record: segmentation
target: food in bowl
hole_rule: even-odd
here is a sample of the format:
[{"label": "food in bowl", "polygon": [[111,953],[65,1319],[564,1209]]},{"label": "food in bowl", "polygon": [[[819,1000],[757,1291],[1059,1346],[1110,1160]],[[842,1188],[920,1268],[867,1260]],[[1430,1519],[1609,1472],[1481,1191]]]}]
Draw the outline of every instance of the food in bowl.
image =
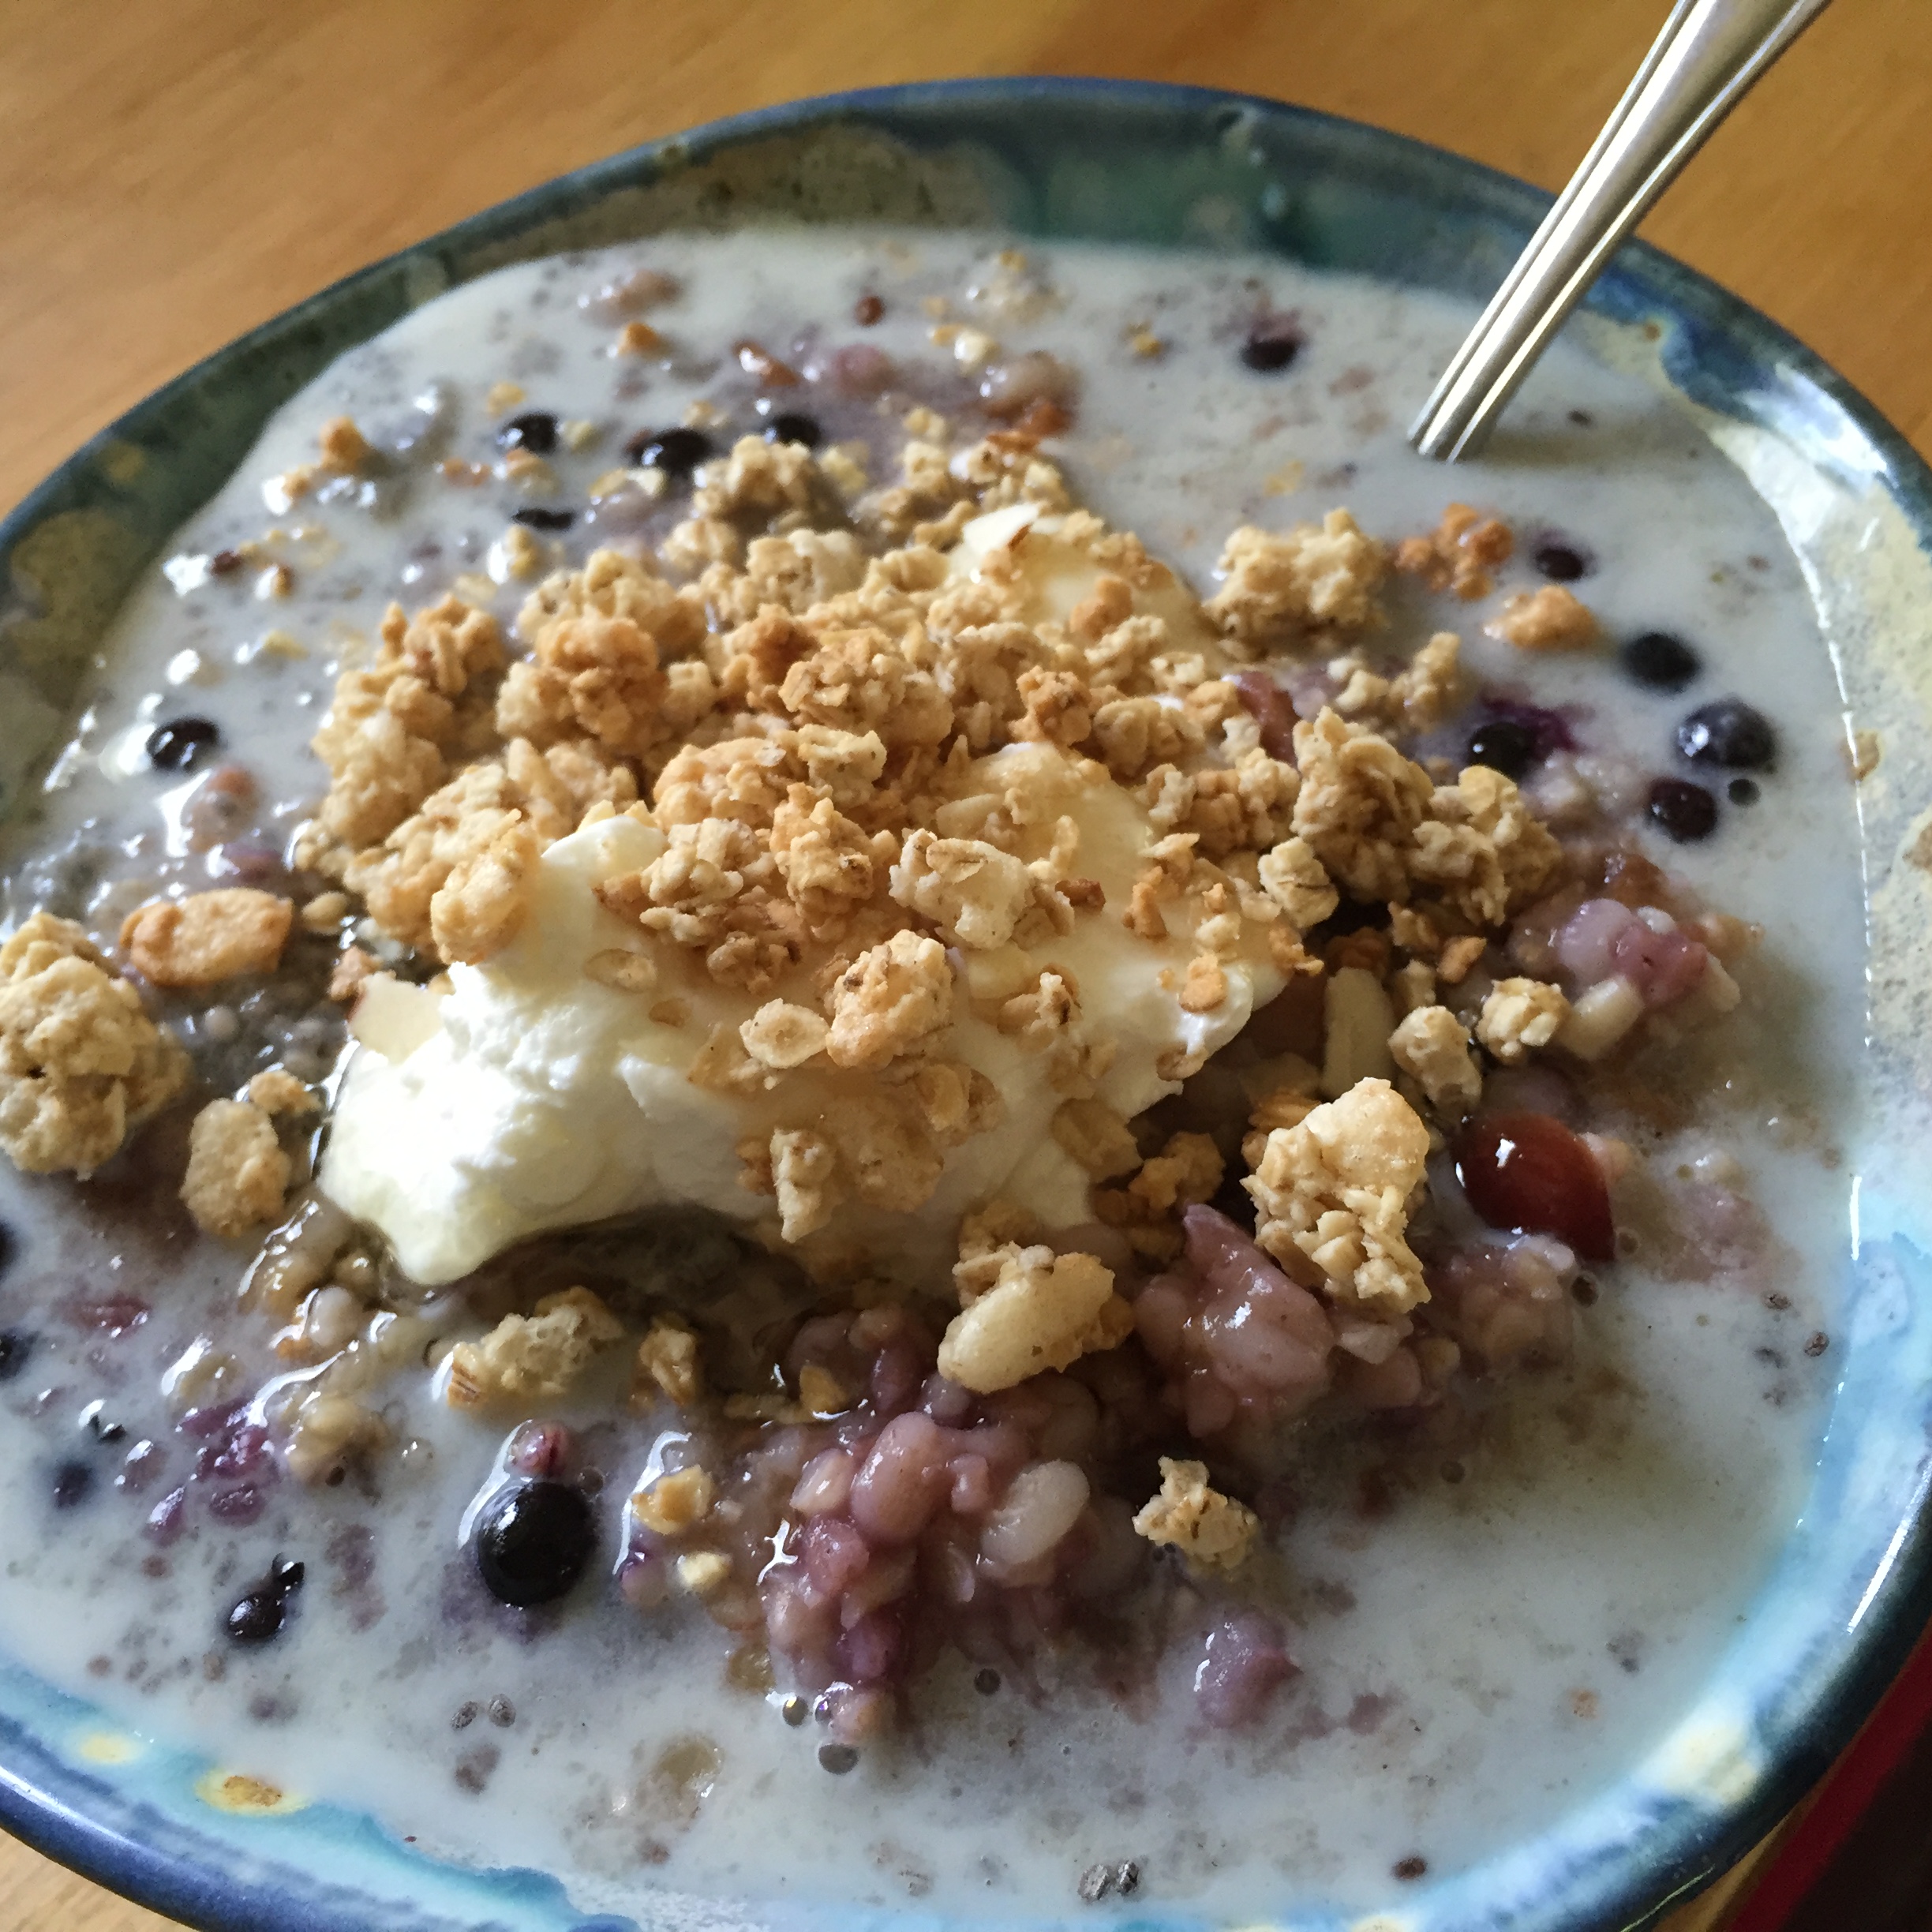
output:
[{"label": "food in bowl", "polygon": [[444,1855],[552,1870],[584,1900],[677,1893],[877,1900],[1012,1916],[1137,1895],[1251,1916],[1290,1888],[1365,1902],[1518,1838],[1656,1744],[1797,1513],[1828,1375],[1857,971],[1855,817],[1826,665],[1795,564],[1746,484],[1642,386],[1565,350],[1541,373],[1496,460],[1451,474],[1408,455],[1398,422],[1462,326],[1451,305],[1266,260],[859,228],[682,237],[507,269],[427,305],[298,396],[122,616],[73,739],[12,830],[0,1120],[14,1249],[3,1305],[13,1579],[0,1629],[15,1654],[279,1792],[354,1801]]}]

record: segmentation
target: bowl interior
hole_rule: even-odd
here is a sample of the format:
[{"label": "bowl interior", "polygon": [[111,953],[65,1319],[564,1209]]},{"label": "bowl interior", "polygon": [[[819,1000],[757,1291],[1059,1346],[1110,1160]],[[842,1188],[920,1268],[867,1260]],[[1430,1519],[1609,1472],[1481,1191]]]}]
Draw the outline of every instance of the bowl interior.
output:
[{"label": "bowl interior", "polygon": [[[1720,1670],[1653,1758],[1533,1842],[1405,1896],[1394,1927],[1641,1926],[1740,1854],[1830,1760],[1895,1669],[1932,1601],[1923,1502],[1932,1402],[1932,1267],[1926,1258],[1923,1095],[1932,1036],[1932,972],[1912,941],[1926,919],[1932,833],[1918,811],[1932,665],[1932,479],[1903,441],[1835,376],[1762,317],[1665,257],[1638,247],[1622,254],[1572,328],[1592,354],[1640,373],[1698,419],[1777,511],[1810,583],[1851,725],[1884,724],[1885,762],[1860,791],[1872,972],[1859,1186],[1833,1402],[1808,1507]],[[521,197],[340,283],[202,363],[78,451],[0,527],[9,586],[0,608],[0,690],[9,700],[0,779],[8,800],[58,734],[88,650],[170,531],[227,480],[270,414],[335,357],[444,289],[516,260],[677,229],[780,219],[1001,227],[1027,235],[1250,249],[1470,297],[1492,289],[1547,204],[1537,191],[1397,137],[1270,103],[1153,85],[1017,80],[893,89],[776,108],[620,156]],[[207,1764],[129,1739],[89,1706],[0,1663],[0,1819],[27,1840],[189,1924],[269,1932],[367,1927],[615,1928],[623,1921],[585,1919],[542,1874],[459,1872],[418,1856],[364,1818],[327,1806],[266,1817],[224,1813],[195,1794]],[[1346,1917],[1315,1902],[1283,1902],[1283,1925],[1339,1927]],[[669,1900],[639,1904],[640,1925],[697,1924],[698,1914]],[[833,1923],[833,1915],[784,1907],[759,1923]],[[1157,1908],[1137,1923],[1189,1923]]]}]

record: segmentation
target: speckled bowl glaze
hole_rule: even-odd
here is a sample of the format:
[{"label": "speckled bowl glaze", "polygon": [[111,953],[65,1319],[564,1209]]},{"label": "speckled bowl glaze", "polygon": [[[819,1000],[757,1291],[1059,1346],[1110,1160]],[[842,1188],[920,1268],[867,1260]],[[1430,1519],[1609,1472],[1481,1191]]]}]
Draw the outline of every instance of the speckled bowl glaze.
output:
[{"label": "speckled bowl glaze", "polygon": [[[1932,814],[1923,756],[1932,676],[1932,475],[1897,433],[1829,369],[1763,317],[1664,256],[1633,246],[1600,283],[1571,331],[1592,354],[1639,373],[1696,420],[1772,503],[1804,568],[1839,678],[1848,726],[1883,728],[1885,760],[1861,787],[1870,945],[1868,1050],[1852,1080],[1863,1117],[1848,1152],[1861,1176],[1846,1241],[1837,1387],[1807,1508],[1720,1667],[1649,1758],[1530,1843],[1417,1887],[1365,1919],[1312,1896],[1283,1896],[1275,1923],[1297,1932],[1519,1932],[1648,1925],[1739,1856],[1819,1773],[1875,1701],[1932,1607],[1932,1554],[1925,1508],[1932,1396],[1932,1267],[1926,1260],[1932,992]],[[241,461],[267,417],[335,357],[444,289],[513,260],[672,229],[781,217],[1002,227],[1023,235],[1243,247],[1473,297],[1487,294],[1548,204],[1540,191],[1393,135],[1264,101],[1167,86],[1029,79],[939,84],[832,97],[757,113],[623,155],[534,190],[346,280],[208,359],[80,450],[0,526],[8,582],[0,609],[0,666],[32,682],[47,705],[10,708],[6,766],[17,770],[54,732],[80,664],[139,571]],[[421,1857],[365,1817],[324,1805],[243,1814],[223,1807],[208,1763],[128,1737],[97,1711],[0,1661],[0,1822],[36,1846],[173,1917],[215,1932],[627,1932],[627,1928],[938,1926],[932,1915],[668,1900],[640,1889],[632,1919],[585,1918],[544,1873],[459,1870]],[[1127,1915],[1136,1932],[1181,1932],[1199,1916],[1167,1905]]]}]

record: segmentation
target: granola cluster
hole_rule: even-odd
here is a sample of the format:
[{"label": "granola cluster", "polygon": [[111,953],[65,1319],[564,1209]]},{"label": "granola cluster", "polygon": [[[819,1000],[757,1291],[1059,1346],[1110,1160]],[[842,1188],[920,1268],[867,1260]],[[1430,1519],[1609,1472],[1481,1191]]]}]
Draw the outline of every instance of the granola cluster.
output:
[{"label": "granola cluster", "polygon": [[36,911],[0,947],[0,1147],[23,1171],[91,1173],[118,1151],[129,1132],[159,1110],[184,1085],[187,1058],[174,1039],[147,1017],[136,988],[120,975],[77,923]]}]

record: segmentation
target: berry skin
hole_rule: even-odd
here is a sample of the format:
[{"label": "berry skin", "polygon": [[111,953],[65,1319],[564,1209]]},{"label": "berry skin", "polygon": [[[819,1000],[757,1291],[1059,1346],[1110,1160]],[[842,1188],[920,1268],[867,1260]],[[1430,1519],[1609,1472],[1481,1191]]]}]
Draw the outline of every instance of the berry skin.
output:
[{"label": "berry skin", "polygon": [[489,1592],[503,1603],[524,1607],[552,1601],[567,1594],[578,1582],[594,1548],[595,1530],[590,1505],[579,1490],[566,1484],[541,1479],[511,1485],[498,1493],[485,1507],[474,1530],[473,1555],[479,1575]]},{"label": "berry skin", "polygon": [[656,467],[675,480],[688,480],[698,466],[717,453],[711,439],[698,431],[682,427],[663,430],[641,432],[625,446],[628,459],[638,466]]},{"label": "berry skin", "polygon": [[1663,777],[1653,781],[1648,795],[1647,808],[1651,816],[1673,841],[1679,843],[1698,842],[1709,837],[1717,826],[1718,811],[1716,798],[1705,788],[1681,780]]},{"label": "berry skin", "polygon": [[1664,632],[1645,633],[1624,644],[1619,654],[1623,667],[1635,682],[1648,688],[1673,692],[1687,687],[1702,671],[1702,661],[1695,650],[1679,639]]},{"label": "berry skin", "polygon": [[1677,728],[1678,748],[1687,758],[1735,769],[1765,769],[1774,763],[1777,749],[1775,728],[1763,714],[1738,698],[1724,698],[1699,707],[1690,713]]},{"label": "berry skin", "polygon": [[556,416],[548,412],[529,412],[512,417],[500,427],[496,437],[500,446],[506,449],[520,447],[537,455],[545,455],[556,448],[559,429]]},{"label": "berry skin", "polygon": [[808,449],[818,447],[822,434],[819,424],[814,417],[799,412],[784,412],[773,417],[764,429],[764,437],[767,442],[796,444]]},{"label": "berry skin", "polygon": [[1533,727],[1513,720],[1496,718],[1475,727],[1466,743],[1467,762],[1491,768],[1513,781],[1520,781],[1538,760],[1537,739]]},{"label": "berry skin", "polygon": [[149,734],[144,747],[150,765],[155,769],[170,772],[189,769],[202,754],[219,745],[220,732],[212,721],[195,716],[163,722]]}]

